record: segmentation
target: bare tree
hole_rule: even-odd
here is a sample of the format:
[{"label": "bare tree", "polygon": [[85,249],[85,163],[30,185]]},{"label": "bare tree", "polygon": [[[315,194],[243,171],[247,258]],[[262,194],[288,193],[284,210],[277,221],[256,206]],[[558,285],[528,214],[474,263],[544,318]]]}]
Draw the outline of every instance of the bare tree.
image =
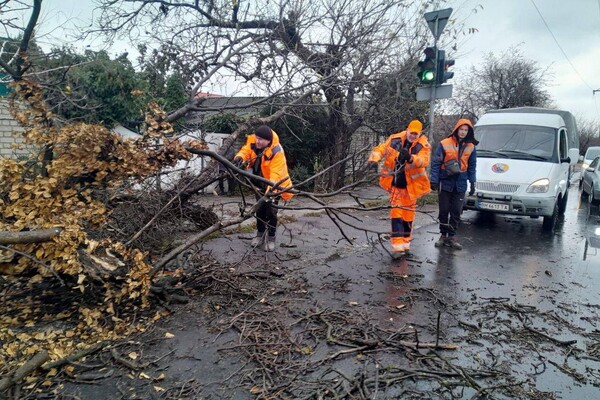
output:
[{"label": "bare tree", "polygon": [[[5,61],[0,57],[0,67],[15,80],[20,80],[30,65],[27,60],[27,54],[30,43],[34,33],[34,29],[38,21],[41,12],[42,0],[34,0],[32,6],[19,1],[14,2],[4,1],[0,2],[0,9],[2,9],[2,14],[0,14],[0,24],[9,37],[11,31],[18,31],[21,39],[16,53],[9,61]],[[28,23],[24,28],[15,22],[19,20],[18,16],[19,12],[29,10],[31,7],[31,12]],[[5,41],[3,44],[2,50],[4,50]]]},{"label": "bare tree", "polygon": [[461,112],[469,112],[479,116],[487,110],[525,106],[548,107],[552,105],[552,99],[546,89],[547,83],[548,71],[544,69],[535,62],[524,57],[518,49],[510,49],[499,56],[489,53],[481,66],[475,66],[471,68],[470,73],[459,82],[456,95],[452,101],[453,105]]},{"label": "bare tree", "polygon": [[588,147],[593,146],[600,146],[600,123],[597,121],[591,121],[584,118],[577,118],[578,124],[578,128],[580,132],[580,144],[579,146],[580,154],[585,154]]},{"label": "bare tree", "polygon": [[[169,118],[173,120],[181,117],[190,111],[202,109],[201,102],[193,97],[208,82],[231,80],[235,79],[251,83],[252,87],[271,96],[317,91],[324,97],[328,111],[328,151],[324,160],[324,167],[335,165],[327,175],[328,187],[343,186],[345,163],[335,163],[348,155],[350,137],[364,122],[366,113],[370,108],[365,102],[378,100],[376,94],[367,92],[377,86],[371,84],[381,77],[397,72],[398,60],[412,59],[424,47],[428,32],[421,18],[421,12],[430,2],[409,5],[399,0],[328,0],[321,2],[299,0],[275,2],[267,1],[220,3],[215,2],[147,0],[119,1],[100,0],[99,30],[109,36],[128,35],[131,40],[151,46],[161,44],[163,51],[168,51],[193,83],[189,104],[170,113]],[[413,74],[407,74],[406,82],[415,81]]]}]

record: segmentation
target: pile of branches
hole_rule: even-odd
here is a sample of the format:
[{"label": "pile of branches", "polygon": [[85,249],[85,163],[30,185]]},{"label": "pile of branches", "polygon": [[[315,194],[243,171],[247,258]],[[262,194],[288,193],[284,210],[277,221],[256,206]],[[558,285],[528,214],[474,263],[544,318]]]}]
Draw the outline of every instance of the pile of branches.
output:
[{"label": "pile of branches", "polygon": [[172,195],[164,191],[152,190],[147,190],[128,196],[120,196],[110,204],[111,210],[107,228],[97,232],[98,237],[109,237],[115,240],[120,241],[150,254],[160,254],[173,247],[174,239],[178,237],[183,233],[206,229],[218,221],[218,217],[211,209],[188,202],[171,207],[167,204],[172,200]]},{"label": "pile of branches", "polygon": [[[66,326],[55,329],[45,349],[53,362],[64,354],[103,339],[113,339],[129,334],[140,326],[135,314],[144,312],[149,307],[149,296],[152,284],[152,269],[146,249],[119,240],[132,236],[122,225],[128,224],[126,218],[137,218],[139,223],[149,220],[149,214],[164,203],[164,197],[156,196],[147,210],[139,210],[143,200],[138,199],[119,209],[110,201],[121,193],[123,188],[152,176],[165,167],[192,156],[177,139],[167,138],[173,127],[165,121],[167,115],[155,104],[151,104],[145,116],[145,136],[137,141],[127,140],[99,125],[77,123],[57,124],[44,101],[43,91],[38,83],[25,79],[14,81],[15,93],[11,108],[14,118],[22,125],[25,144],[36,151],[29,160],[0,159],[0,273],[4,276],[0,289],[4,292],[1,315],[10,316],[13,310],[19,315],[0,319],[0,359],[9,369],[21,364],[33,348],[31,338],[45,337],[40,307],[30,310],[32,302],[13,301],[13,290],[25,282],[31,294],[54,290],[58,299],[63,291],[72,295],[59,304],[72,311],[65,314],[78,325],[83,323],[86,333],[76,334]],[[204,210],[179,210],[179,215],[204,224],[216,221],[214,215]],[[92,304],[83,304],[78,293],[96,301]],[[21,323],[30,327],[33,332],[17,332]],[[134,225],[130,231],[139,229]]]}]

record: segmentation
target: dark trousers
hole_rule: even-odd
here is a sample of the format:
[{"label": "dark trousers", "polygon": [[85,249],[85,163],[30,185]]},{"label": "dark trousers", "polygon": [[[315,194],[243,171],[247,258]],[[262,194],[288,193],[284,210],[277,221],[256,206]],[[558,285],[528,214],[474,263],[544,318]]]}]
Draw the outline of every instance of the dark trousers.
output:
[{"label": "dark trousers", "polygon": [[460,220],[465,194],[465,192],[457,192],[455,188],[452,192],[440,190],[438,195],[439,203],[439,214],[438,218],[440,223],[440,230],[441,234],[451,237],[456,234]]},{"label": "dark trousers", "polygon": [[[236,186],[236,179],[232,176],[229,174],[224,174],[219,178],[218,183],[220,194],[233,194],[234,191]],[[225,182],[227,182],[227,190],[225,190]]]},{"label": "dark trousers", "polygon": [[[256,213],[256,217],[257,229],[259,235],[263,234],[268,229],[268,236],[275,236],[276,232],[277,224],[277,215],[278,209],[272,205],[274,203],[263,203],[258,209]],[[278,201],[275,199],[274,204],[277,205]],[[262,197],[257,196],[257,200]]]}]

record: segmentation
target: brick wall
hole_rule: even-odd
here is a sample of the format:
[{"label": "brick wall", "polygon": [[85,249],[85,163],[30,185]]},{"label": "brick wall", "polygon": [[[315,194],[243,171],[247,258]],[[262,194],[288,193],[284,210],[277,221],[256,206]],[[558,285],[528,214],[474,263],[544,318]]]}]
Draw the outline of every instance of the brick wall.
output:
[{"label": "brick wall", "polygon": [[17,157],[23,155],[27,155],[31,152],[25,148],[21,149],[14,149],[12,144],[18,144],[24,142],[20,133],[23,129],[13,118],[9,111],[9,105],[8,100],[0,97],[0,157]]}]

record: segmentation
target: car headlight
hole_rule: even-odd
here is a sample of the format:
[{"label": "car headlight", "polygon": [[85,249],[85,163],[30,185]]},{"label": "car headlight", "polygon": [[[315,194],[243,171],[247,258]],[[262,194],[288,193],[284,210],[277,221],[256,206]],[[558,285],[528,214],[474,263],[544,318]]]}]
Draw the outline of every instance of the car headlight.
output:
[{"label": "car headlight", "polygon": [[550,183],[549,179],[545,178],[541,179],[534,182],[530,185],[529,186],[526,191],[528,193],[544,193],[548,192]]},{"label": "car headlight", "polygon": [[583,163],[582,166],[582,170],[585,171],[589,166],[589,164],[585,163]]}]

